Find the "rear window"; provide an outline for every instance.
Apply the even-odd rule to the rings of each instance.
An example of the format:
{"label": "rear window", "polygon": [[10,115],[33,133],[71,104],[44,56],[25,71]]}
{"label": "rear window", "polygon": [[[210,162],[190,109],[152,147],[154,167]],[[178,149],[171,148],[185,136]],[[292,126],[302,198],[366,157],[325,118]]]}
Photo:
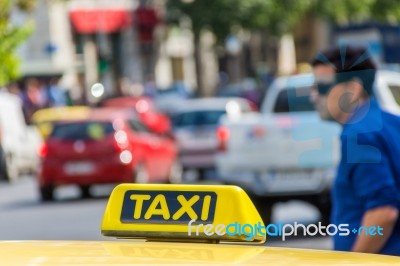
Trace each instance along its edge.
{"label": "rear window", "polygon": [[277,113],[302,112],[313,111],[315,110],[314,106],[310,100],[311,87],[302,87],[300,88],[291,88],[283,89],[278,95],[274,108],[274,112]]}
{"label": "rear window", "polygon": [[53,129],[51,136],[53,138],[65,140],[99,140],[103,139],[115,131],[111,122],[73,122],[75,123],[56,124]]}
{"label": "rear window", "polygon": [[400,106],[400,85],[389,85],[389,88],[392,93],[395,100],[398,105]]}
{"label": "rear window", "polygon": [[198,111],[188,112],[177,114],[172,117],[172,122],[175,128],[176,127],[196,126],[209,125],[214,125],[218,124],[220,118],[225,114],[226,114],[225,110],[214,110],[210,111]]}
{"label": "rear window", "polygon": [[136,132],[150,132],[150,131],[145,125],[138,121],[134,120],[128,120],[128,123],[131,129]]}

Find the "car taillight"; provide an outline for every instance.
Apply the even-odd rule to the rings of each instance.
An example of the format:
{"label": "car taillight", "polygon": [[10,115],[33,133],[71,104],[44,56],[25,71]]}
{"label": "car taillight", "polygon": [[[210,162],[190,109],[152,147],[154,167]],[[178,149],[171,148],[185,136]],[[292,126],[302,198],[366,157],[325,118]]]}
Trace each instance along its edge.
{"label": "car taillight", "polygon": [[125,151],[122,151],[119,155],[120,162],[124,164],[129,164],[133,161],[132,160],[133,157],[131,152],[127,150],[123,150]]}
{"label": "car taillight", "polygon": [[45,144],[42,144],[39,146],[37,151],[39,156],[42,158],[46,157],[48,153],[48,145],[44,143]]}
{"label": "car taillight", "polygon": [[263,126],[254,126],[249,133],[249,138],[252,139],[263,139],[267,133]]}
{"label": "car taillight", "polygon": [[125,149],[129,146],[128,138],[127,134],[123,131],[119,130],[120,131],[115,132],[114,137],[114,146],[116,151],[121,151]]}
{"label": "car taillight", "polygon": [[224,127],[221,127],[217,129],[218,146],[218,150],[221,151],[226,151],[227,147],[227,143],[229,139],[230,135],[230,133],[229,129]]}

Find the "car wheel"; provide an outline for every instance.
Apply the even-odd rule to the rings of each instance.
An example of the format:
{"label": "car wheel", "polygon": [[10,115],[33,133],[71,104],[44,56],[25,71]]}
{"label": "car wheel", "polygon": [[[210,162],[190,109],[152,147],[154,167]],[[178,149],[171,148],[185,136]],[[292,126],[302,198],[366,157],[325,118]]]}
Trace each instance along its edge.
{"label": "car wheel", "polygon": [[46,202],[55,200],[54,199],[54,187],[50,185],[46,186],[44,186],[40,187],[40,191],[41,201]]}
{"label": "car wheel", "polygon": [[183,175],[183,167],[179,160],[176,160],[173,164],[170,169],[170,172],[168,178],[168,183],[171,184],[178,184],[182,183]]}
{"label": "car wheel", "polygon": [[199,175],[199,174],[198,170],[190,168],[183,168],[182,173],[182,181],[185,183],[195,183],[199,181],[200,180]]}
{"label": "car wheel", "polygon": [[204,181],[206,178],[206,169],[198,169],[198,181]]}
{"label": "car wheel", "polygon": [[6,163],[5,155],[4,154],[1,147],[0,148],[0,180],[7,180],[7,176]]}
{"label": "car wheel", "polygon": [[254,196],[252,199],[253,202],[263,221],[264,225],[266,226],[271,223],[272,219],[273,203],[274,202],[271,202],[269,198],[263,197]]}
{"label": "car wheel", "polygon": [[[4,176],[7,181],[12,182],[16,181],[19,175],[17,165],[16,167],[15,162],[12,155],[10,154],[6,154],[4,157]],[[3,167],[2,168],[3,170]]]}
{"label": "car wheel", "polygon": [[318,209],[320,213],[320,220],[322,225],[326,226],[330,224],[330,219],[332,207],[331,204],[329,196],[326,200],[325,196],[322,200],[321,198],[320,201],[316,206]]}
{"label": "car wheel", "polygon": [[91,196],[90,190],[90,186],[84,185],[86,186],[80,186],[81,196],[81,198],[90,198]]}
{"label": "car wheel", "polygon": [[145,166],[144,163],[140,163],[136,165],[134,172],[133,182],[142,184],[146,184],[149,183],[149,175]]}

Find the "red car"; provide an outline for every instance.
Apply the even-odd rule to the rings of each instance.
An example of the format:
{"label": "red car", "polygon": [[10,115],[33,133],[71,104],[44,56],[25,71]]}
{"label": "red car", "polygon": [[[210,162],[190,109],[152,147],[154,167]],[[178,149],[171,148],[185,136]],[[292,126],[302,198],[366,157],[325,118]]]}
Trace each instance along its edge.
{"label": "red car", "polygon": [[39,152],[42,159],[38,178],[41,198],[44,201],[53,200],[53,192],[56,187],[67,184],[75,184],[80,186],[83,198],[90,196],[89,189],[92,184],[100,184],[125,182],[148,183],[165,183],[170,182],[175,183],[179,182],[182,174],[177,154],[177,147],[174,140],[166,136],[152,133],[141,123],[138,117],[130,112],[106,108],[102,108],[93,111],[88,119],[64,122],[60,122],[55,125],[51,134]]}
{"label": "red car", "polygon": [[160,133],[167,131],[171,128],[171,123],[167,115],[160,112],[156,108],[152,99],[148,97],[120,97],[103,100],[100,105],[103,107],[124,108],[129,108],[135,111],[138,115],[143,123],[150,129],[155,132]]}

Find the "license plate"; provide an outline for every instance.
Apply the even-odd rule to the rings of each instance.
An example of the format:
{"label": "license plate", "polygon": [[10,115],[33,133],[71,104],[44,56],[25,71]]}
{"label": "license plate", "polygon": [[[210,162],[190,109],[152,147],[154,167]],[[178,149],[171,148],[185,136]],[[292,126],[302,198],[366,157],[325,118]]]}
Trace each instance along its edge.
{"label": "license plate", "polygon": [[193,137],[194,139],[199,138],[204,138],[208,139],[213,137],[213,135],[209,133],[205,132],[200,132],[202,133],[197,133],[193,134]]}
{"label": "license plate", "polygon": [[279,172],[271,171],[262,175],[262,180],[265,186],[269,192],[279,192],[310,191],[314,191],[319,190],[322,184],[323,179],[323,174],[318,171],[308,171],[286,172]]}
{"label": "license plate", "polygon": [[197,132],[193,132],[190,134],[190,138],[195,141],[195,140],[200,139],[211,139],[216,138],[214,132],[206,131],[195,131]]}
{"label": "license plate", "polygon": [[91,162],[71,162],[64,165],[64,170],[67,175],[76,175],[80,174],[81,175],[85,175],[93,173],[95,169],[94,164]]}

